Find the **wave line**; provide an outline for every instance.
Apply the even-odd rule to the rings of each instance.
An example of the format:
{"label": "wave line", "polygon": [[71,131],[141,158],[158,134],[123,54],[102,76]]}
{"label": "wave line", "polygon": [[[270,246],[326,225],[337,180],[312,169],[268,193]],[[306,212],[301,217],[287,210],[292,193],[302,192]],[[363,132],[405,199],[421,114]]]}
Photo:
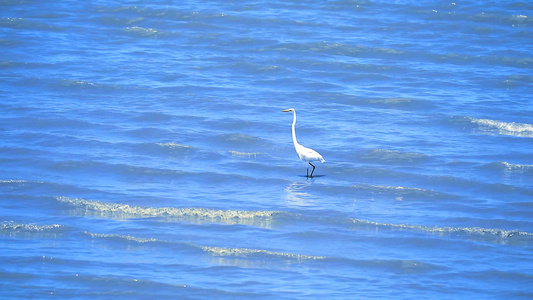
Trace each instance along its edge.
{"label": "wave line", "polygon": [[357,219],[352,219],[352,224],[358,224],[375,226],[380,227],[387,227],[397,229],[402,229],[422,231],[432,233],[442,234],[453,233],[459,233],[479,235],[490,235],[505,238],[516,236],[526,236],[533,237],[533,233],[523,231],[515,230],[492,229],[488,228],[474,227],[437,227],[417,225],[398,224],[388,223],[381,223],[372,221]]}
{"label": "wave line", "polygon": [[184,208],[162,207],[145,207],[89,200],[61,196],[56,197],[57,201],[79,208],[82,208],[102,215],[123,218],[145,218],[152,217],[175,218],[190,218],[200,220],[218,221],[232,224],[251,223],[255,225],[256,220],[269,223],[273,216],[280,213],[279,211],[253,211],[231,210],[221,210],[202,208]]}
{"label": "wave line", "polygon": [[289,253],[277,252],[265,250],[258,249],[238,248],[212,247],[202,246],[201,249],[207,252],[217,256],[238,256],[265,255],[279,257],[289,259],[294,259],[299,261],[306,260],[320,260],[327,258],[323,256],[317,256],[297,254]]}
{"label": "wave line", "polygon": [[470,122],[479,126],[483,129],[490,131],[497,131],[499,134],[506,135],[525,137],[533,137],[533,125],[524,123],[506,122],[494,120],[486,119],[478,119],[469,117]]}

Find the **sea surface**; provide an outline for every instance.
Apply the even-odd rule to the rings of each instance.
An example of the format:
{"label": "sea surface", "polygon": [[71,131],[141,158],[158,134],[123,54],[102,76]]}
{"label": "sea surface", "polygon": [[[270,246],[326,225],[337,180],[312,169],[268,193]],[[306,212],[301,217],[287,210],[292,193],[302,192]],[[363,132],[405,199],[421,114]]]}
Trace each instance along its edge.
{"label": "sea surface", "polygon": [[[533,5],[532,1],[262,1],[52,1],[2,0],[0,8],[0,298],[129,299],[533,299]],[[326,163],[316,162],[315,177],[306,178],[307,163],[300,161],[293,147],[291,134],[292,114],[280,112],[291,107],[297,111],[296,133],[300,143],[321,153]]]}

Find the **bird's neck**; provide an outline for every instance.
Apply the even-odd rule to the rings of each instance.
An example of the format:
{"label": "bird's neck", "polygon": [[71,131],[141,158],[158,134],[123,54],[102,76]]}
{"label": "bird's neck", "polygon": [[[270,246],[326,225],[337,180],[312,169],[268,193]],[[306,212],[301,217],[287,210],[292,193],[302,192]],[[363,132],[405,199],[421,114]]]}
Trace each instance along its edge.
{"label": "bird's neck", "polygon": [[296,113],[294,110],[293,115],[292,132],[292,136],[293,142],[295,146],[298,145],[299,145],[297,141],[295,130],[296,118]]}

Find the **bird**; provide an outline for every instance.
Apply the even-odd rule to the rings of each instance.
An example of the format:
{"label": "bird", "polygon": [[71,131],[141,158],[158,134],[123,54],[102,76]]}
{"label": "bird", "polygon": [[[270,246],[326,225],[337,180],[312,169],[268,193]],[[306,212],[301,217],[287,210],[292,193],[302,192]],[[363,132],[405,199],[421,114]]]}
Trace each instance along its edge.
{"label": "bird", "polygon": [[296,112],[294,108],[290,108],[281,111],[284,112],[293,112],[292,133],[292,137],[295,149],[300,159],[305,162],[312,166],[312,170],[309,176],[309,170],[307,166],[307,178],[312,177],[315,170],[315,166],[310,162],[319,161],[323,163],[325,162],[323,157],[316,151],[312,149],[306,147],[299,144],[297,140],[295,131],[296,117]]}

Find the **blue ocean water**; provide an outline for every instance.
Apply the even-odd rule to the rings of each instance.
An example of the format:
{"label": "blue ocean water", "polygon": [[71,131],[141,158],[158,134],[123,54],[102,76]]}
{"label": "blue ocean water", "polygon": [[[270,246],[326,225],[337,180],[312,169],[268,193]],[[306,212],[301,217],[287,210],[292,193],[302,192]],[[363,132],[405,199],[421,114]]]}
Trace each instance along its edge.
{"label": "blue ocean water", "polygon": [[[339,298],[411,298],[464,299],[495,298],[533,298],[533,54],[533,5],[527,1],[326,1],[308,4],[297,1],[88,1],[6,1],[0,1],[0,256],[0,297],[5,298],[147,299],[174,298]],[[291,140],[292,114],[280,112],[293,106],[299,115],[296,130],[299,142],[320,152],[327,162],[316,164],[315,178],[305,178],[307,165],[298,159]]]}

